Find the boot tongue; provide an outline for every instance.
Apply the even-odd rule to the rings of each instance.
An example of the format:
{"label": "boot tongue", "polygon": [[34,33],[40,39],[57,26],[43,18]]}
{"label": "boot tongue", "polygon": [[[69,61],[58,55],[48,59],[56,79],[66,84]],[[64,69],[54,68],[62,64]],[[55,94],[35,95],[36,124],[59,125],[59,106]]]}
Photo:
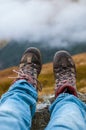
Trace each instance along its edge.
{"label": "boot tongue", "polygon": [[33,56],[29,56],[28,58],[27,56],[27,62],[30,63],[31,63],[32,57]]}
{"label": "boot tongue", "polygon": [[32,55],[33,57],[32,53],[28,53],[30,54],[24,54],[24,55],[21,60],[20,64],[23,63],[27,63],[25,62],[29,63],[32,63]]}

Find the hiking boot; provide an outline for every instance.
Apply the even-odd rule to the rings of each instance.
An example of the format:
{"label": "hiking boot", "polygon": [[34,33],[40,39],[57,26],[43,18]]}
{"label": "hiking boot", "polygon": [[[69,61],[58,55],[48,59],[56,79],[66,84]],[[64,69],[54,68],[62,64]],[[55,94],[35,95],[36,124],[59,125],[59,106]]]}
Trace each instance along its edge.
{"label": "hiking boot", "polygon": [[19,67],[19,71],[15,71],[17,74],[18,72],[18,78],[17,76],[16,80],[23,79],[25,79],[28,83],[32,84],[36,89],[41,91],[41,86],[42,85],[38,86],[39,82],[37,79],[40,73],[42,67],[41,56],[40,51],[36,48],[31,47],[27,49],[24,53],[21,59]]}
{"label": "hiking boot", "polygon": [[76,83],[76,70],[74,62],[70,54],[66,51],[60,51],[56,52],[56,53],[54,57],[53,64],[53,68],[55,80],[55,96],[56,98],[59,94],[63,93],[67,93],[72,94],[76,96],[77,96]]}

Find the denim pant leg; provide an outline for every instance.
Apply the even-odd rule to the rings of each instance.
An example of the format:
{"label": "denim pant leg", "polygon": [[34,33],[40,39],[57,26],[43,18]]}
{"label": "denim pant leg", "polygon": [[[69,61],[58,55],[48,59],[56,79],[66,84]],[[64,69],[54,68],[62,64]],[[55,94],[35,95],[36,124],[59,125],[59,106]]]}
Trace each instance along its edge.
{"label": "denim pant leg", "polygon": [[27,83],[26,80],[19,80],[15,82],[9,89],[1,98],[0,105],[0,130],[30,130],[31,126],[31,124],[32,118],[35,112],[36,108],[36,101],[38,97],[36,90],[32,85]]}
{"label": "denim pant leg", "polygon": [[66,94],[68,93],[62,93],[64,94],[60,94],[51,106],[50,109],[51,114],[51,118],[49,123],[46,129],[44,130],[86,130],[86,105],[76,97],[72,95]]}

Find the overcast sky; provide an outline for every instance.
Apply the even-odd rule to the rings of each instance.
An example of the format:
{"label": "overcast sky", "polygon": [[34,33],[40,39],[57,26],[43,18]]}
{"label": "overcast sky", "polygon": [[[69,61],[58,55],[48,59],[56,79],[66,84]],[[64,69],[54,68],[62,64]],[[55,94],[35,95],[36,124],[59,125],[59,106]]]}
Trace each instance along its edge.
{"label": "overcast sky", "polygon": [[58,45],[63,46],[67,45],[71,42],[73,45],[73,42],[85,42],[86,40],[86,0],[75,0],[78,1],[80,2],[73,2],[74,0],[0,0],[0,39],[17,39],[15,40],[25,39],[36,42],[39,41],[45,41],[52,45]]}

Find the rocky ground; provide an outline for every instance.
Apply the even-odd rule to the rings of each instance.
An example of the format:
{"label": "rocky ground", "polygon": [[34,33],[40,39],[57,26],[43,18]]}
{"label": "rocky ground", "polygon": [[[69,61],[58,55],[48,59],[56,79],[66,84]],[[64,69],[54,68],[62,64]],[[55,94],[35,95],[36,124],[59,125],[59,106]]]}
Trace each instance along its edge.
{"label": "rocky ground", "polygon": [[[44,129],[47,125],[49,121],[50,117],[49,113],[48,108],[52,101],[53,101],[54,97],[53,95],[51,95],[43,97],[43,100],[45,100],[41,103],[37,104],[37,110],[32,123],[32,129],[30,130],[44,130]],[[78,97],[84,102],[86,103],[86,94],[78,93]]]}

